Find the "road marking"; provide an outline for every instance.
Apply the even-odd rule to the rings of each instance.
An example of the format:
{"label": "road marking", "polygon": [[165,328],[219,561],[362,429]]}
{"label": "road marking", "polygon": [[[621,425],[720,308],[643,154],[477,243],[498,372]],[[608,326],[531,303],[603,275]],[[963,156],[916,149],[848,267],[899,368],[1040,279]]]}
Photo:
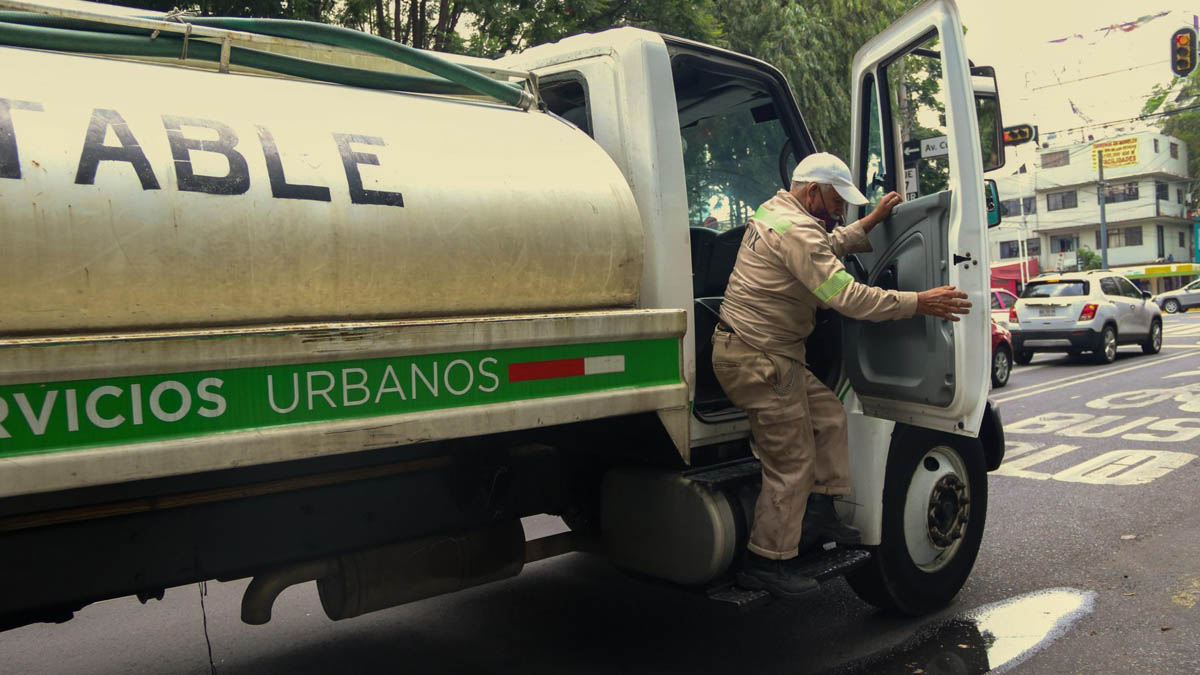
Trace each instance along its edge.
{"label": "road marking", "polygon": [[[1186,352],[1152,360],[1125,368],[1114,370],[1107,369],[1100,373],[1084,377],[1070,376],[1060,379],[1029,386],[1016,390],[1009,395],[994,399],[994,403],[1003,403],[1071,386],[1098,379],[1176,360],[1186,357],[1195,356],[1199,351],[1195,349],[1190,349]],[[1036,391],[1028,391],[1032,388]]]}
{"label": "road marking", "polygon": [[1081,446],[1067,445],[1057,445],[1050,448],[1024,455],[1020,459],[1004,461],[1000,467],[990,474],[997,475],[1028,478],[1038,480],[1045,480],[1050,478],[1051,474],[1027,470],[1031,466],[1036,465],[1062,455],[1078,450]]}
{"label": "road marking", "polygon": [[1080,449],[1080,446],[1062,444],[1034,452],[1021,448],[1017,453],[1023,455],[1018,459],[1007,458],[1001,466],[990,474],[995,475],[1033,479],[1102,485],[1145,485],[1193,461],[1196,456],[1186,453],[1158,450],[1114,450],[1054,473],[1048,473],[1030,470],[1034,466]]}
{"label": "road marking", "polygon": [[1140,485],[1148,483],[1164,475],[1193,461],[1196,457],[1190,454],[1160,450],[1114,450],[1075,466],[1056,473],[1051,477],[1060,481],[1110,485]]}

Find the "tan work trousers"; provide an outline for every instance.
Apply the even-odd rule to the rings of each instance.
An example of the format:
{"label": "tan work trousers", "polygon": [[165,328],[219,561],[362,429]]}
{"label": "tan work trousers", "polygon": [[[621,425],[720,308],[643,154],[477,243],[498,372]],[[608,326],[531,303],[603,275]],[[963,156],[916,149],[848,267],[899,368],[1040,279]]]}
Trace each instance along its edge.
{"label": "tan work trousers", "polygon": [[782,560],[796,557],[808,496],[812,492],[834,495],[849,494],[849,465],[846,415],[842,404],[831,390],[818,380],[805,365],[785,357],[756,350],[731,333],[718,329],[713,336],[713,367],[718,380],[732,402],[747,412],[752,432],[752,449],[762,464],[762,488],[757,501],[748,549],[767,558]]}

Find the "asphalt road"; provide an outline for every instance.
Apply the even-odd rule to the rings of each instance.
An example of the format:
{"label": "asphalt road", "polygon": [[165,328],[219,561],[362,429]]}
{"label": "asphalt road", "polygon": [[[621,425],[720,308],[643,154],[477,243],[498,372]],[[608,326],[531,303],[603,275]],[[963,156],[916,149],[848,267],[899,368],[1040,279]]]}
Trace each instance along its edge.
{"label": "asphalt road", "polygon": [[[1038,355],[1031,365],[1017,367],[1008,386],[993,392],[1008,429],[1008,460],[991,476],[988,527],[975,571],[953,606],[935,616],[916,619],[887,616],[862,603],[840,579],[811,599],[795,605],[773,604],[743,615],[703,599],[622,575],[600,560],[578,553],[530,565],[519,578],[337,623],[324,618],[312,583],[285,591],[268,626],[244,626],[237,617],[244,582],[208,584],[203,614],[198,586],[170,589],[161,603],[121,599],[89,606],[68,624],[29,626],[0,634],[0,673],[209,673],[204,618],[219,673],[411,672],[416,673],[743,673],[936,673],[978,673],[997,666],[1030,673],[1200,673],[1200,488],[1200,343],[1200,313],[1166,317],[1164,350],[1146,357],[1135,347],[1122,347],[1117,362],[1106,367],[1057,355]],[[532,535],[551,533],[558,523],[542,518],[529,523]]]}

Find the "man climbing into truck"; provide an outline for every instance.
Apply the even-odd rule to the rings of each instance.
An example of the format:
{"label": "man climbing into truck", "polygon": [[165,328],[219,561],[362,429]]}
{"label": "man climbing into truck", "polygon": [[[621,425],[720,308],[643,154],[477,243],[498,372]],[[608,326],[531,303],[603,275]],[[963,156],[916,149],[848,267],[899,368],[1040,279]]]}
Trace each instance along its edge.
{"label": "man climbing into truck", "polygon": [[714,335],[713,368],[730,401],[747,411],[755,453],[762,463],[762,488],[757,501],[745,564],[736,576],[740,586],[794,599],[818,588],[818,582],[795,569],[798,551],[822,541],[855,546],[861,539],[858,530],[838,521],[833,498],[850,493],[846,411],[837,396],[806,367],[805,340],[813,332],[816,310],[831,308],[850,318],[877,321],[907,319],[918,313],[955,321],[971,307],[966,294],[949,285],[917,293],[882,289],[855,281],[839,259],[847,254],[872,250],[868,235],[903,199],[894,191],[884,196],[869,214],[849,226],[837,228],[846,204],[860,206],[869,203],[854,183],[846,163],[828,153],[813,153],[798,164],[791,177],[790,190],[782,190],[758,208],[748,225],[720,311],[721,321]]}

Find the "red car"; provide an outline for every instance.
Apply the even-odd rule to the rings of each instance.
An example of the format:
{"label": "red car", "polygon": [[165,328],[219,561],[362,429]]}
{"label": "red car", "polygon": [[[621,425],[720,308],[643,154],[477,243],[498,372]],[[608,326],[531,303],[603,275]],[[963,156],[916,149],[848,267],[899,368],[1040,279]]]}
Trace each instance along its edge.
{"label": "red car", "polygon": [[991,323],[992,331],[992,359],[991,376],[993,387],[998,388],[1006,385],[1012,369],[1013,359],[1013,346],[1010,331],[992,319]]}

